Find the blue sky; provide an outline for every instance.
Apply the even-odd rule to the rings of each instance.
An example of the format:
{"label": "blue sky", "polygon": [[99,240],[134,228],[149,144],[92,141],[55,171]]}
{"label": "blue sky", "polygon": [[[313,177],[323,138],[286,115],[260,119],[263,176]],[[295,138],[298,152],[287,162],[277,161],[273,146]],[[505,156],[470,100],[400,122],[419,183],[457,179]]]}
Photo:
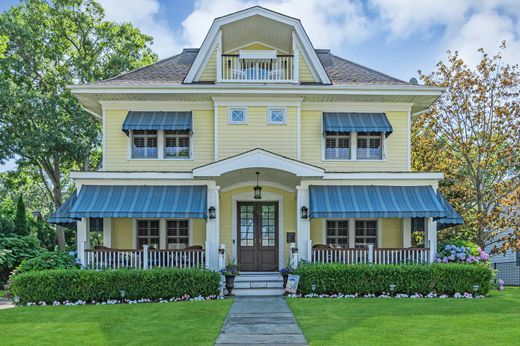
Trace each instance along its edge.
{"label": "blue sky", "polygon": [[[178,53],[183,47],[199,47],[213,18],[255,5],[260,5],[300,19],[316,48],[330,48],[334,54],[405,80],[418,76],[416,71],[431,72],[438,61],[445,58],[447,50],[458,50],[469,64],[474,65],[478,62],[477,48],[483,47],[490,52],[496,52],[500,42],[505,39],[509,45],[504,57],[507,63],[520,64],[520,0],[293,0],[111,0],[98,0],[105,8],[108,19],[120,22],[129,21],[146,33],[155,37],[153,48],[162,58]],[[17,4],[18,0],[0,0],[0,12]]]}

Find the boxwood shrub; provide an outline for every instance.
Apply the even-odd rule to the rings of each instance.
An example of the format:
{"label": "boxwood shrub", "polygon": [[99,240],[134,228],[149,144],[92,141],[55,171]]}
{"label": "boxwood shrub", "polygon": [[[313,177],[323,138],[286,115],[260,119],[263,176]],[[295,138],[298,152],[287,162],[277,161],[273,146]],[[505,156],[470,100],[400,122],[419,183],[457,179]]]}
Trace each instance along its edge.
{"label": "boxwood shrub", "polygon": [[124,269],[100,271],[88,270],[60,269],[22,273],[14,276],[10,292],[15,296],[19,296],[21,304],[44,301],[48,304],[57,301],[63,302],[67,300],[73,302],[80,300],[88,302],[94,301],[98,302],[116,299],[120,299],[120,291],[124,289],[126,299],[130,300],[147,299],[162,299],[179,298],[187,294],[191,297],[217,295],[219,292],[220,274],[204,269],[194,269],[160,268],[162,269],[144,270]]}
{"label": "boxwood shrub", "polygon": [[[439,294],[453,295],[454,293],[473,292],[473,285],[479,285],[479,294],[487,294],[491,287],[493,274],[490,268],[484,265],[455,264],[377,265],[359,264],[355,265],[333,264],[301,264],[296,271],[300,278],[298,289],[298,293],[305,294],[377,294],[388,293],[390,284],[396,285],[395,293],[412,294],[416,293],[425,294],[432,292]],[[314,293],[312,289],[312,284],[316,285]]]}

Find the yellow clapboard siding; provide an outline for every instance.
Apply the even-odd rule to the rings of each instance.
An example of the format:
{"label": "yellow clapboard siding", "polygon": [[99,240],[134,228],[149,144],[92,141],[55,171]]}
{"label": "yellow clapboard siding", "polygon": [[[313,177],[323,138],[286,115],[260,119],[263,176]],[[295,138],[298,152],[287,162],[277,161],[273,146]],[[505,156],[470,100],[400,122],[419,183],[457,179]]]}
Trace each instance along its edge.
{"label": "yellow clapboard siding", "polygon": [[301,53],[299,55],[299,81],[302,82],[316,82],[316,81],[313,77],[307,64]]}
{"label": "yellow clapboard siding", "polygon": [[206,234],[206,220],[202,219],[192,219],[192,245],[199,245],[205,248]]}
{"label": "yellow clapboard siding", "polygon": [[199,80],[202,81],[216,81],[217,77],[217,49],[215,48],[202,73]]}
{"label": "yellow clapboard siding", "polygon": [[301,136],[302,140],[301,145],[301,155],[302,161],[319,166],[328,171],[335,172],[357,172],[362,171],[379,172],[402,171],[407,171],[408,167],[408,116],[407,112],[386,112],[388,118],[393,128],[393,133],[386,140],[386,160],[382,161],[330,161],[322,160],[322,111],[315,111],[303,110],[301,113]]}
{"label": "yellow clapboard siding", "polygon": [[273,48],[268,47],[260,43],[252,43],[252,44],[242,47],[239,49],[234,50],[226,53],[227,54],[239,54],[240,50],[273,50]]}
{"label": "yellow clapboard siding", "polygon": [[297,158],[297,114],[296,107],[287,107],[287,119],[286,124],[278,125],[268,124],[267,107],[255,106],[247,107],[247,124],[229,124],[228,118],[228,106],[223,106],[218,108],[219,128],[218,127],[219,135],[218,147],[220,159],[239,154],[255,148],[261,148],[282,155],[292,158]]}
{"label": "yellow clapboard siding", "polygon": [[193,160],[163,160],[153,159],[149,160],[143,159],[137,160],[129,159],[129,138],[122,130],[122,125],[128,112],[126,111],[112,111],[108,110],[105,112],[106,150],[105,166],[103,170],[110,171],[177,171],[179,172],[190,171],[195,167],[212,162],[214,158],[214,112],[207,110],[196,110],[192,112],[193,116],[194,129],[193,138]]}
{"label": "yellow clapboard siding", "polygon": [[394,218],[388,219],[382,219],[382,248],[403,248],[402,223],[402,219]]}
{"label": "yellow clapboard siding", "polygon": [[133,219],[127,218],[116,218],[112,220],[112,248],[121,249],[132,249],[133,247],[132,231],[133,227]]}
{"label": "yellow clapboard siding", "polygon": [[[233,195],[240,193],[252,191],[253,186],[247,186],[220,193],[220,242],[226,245],[227,252],[232,259],[232,251],[233,247],[232,238],[232,225]],[[296,193],[268,186],[262,186],[262,192],[272,192],[277,194],[283,196],[284,230],[284,234],[283,239],[279,239],[279,242],[283,242],[285,245],[285,253],[289,254],[289,244],[286,243],[286,232],[296,232]]]}

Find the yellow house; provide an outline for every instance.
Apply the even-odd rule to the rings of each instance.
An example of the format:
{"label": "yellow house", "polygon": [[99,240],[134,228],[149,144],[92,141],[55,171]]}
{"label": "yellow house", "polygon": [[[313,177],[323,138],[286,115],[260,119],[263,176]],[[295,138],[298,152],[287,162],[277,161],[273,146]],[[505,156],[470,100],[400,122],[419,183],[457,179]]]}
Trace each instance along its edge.
{"label": "yellow house", "polygon": [[[243,272],[272,272],[299,261],[358,263],[431,262],[436,251],[437,229],[462,222],[437,191],[441,173],[412,173],[410,162],[410,129],[414,116],[426,110],[442,93],[443,89],[408,83],[333,55],[329,50],[314,49],[299,20],[261,7],[253,7],[215,19],[200,49],[183,49],[180,54],[112,79],[69,87],[85,109],[103,124],[103,163],[101,171],[72,173],[78,192],[51,218],[52,222],[77,222],[78,254],[84,266],[138,267],[203,265],[217,270],[227,258],[238,262]],[[94,247],[88,241],[90,232],[102,232],[103,246]]]}

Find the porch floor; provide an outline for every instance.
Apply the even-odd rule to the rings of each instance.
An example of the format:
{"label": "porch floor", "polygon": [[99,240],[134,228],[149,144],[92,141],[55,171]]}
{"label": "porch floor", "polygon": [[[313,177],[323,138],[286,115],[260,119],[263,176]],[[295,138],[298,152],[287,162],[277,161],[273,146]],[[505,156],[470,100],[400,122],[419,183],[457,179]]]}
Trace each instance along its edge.
{"label": "porch floor", "polygon": [[278,345],[282,344],[299,345],[308,345],[304,336],[297,324],[293,314],[289,308],[285,298],[281,297],[236,297],[228,315],[220,335],[216,342],[216,345]]}

